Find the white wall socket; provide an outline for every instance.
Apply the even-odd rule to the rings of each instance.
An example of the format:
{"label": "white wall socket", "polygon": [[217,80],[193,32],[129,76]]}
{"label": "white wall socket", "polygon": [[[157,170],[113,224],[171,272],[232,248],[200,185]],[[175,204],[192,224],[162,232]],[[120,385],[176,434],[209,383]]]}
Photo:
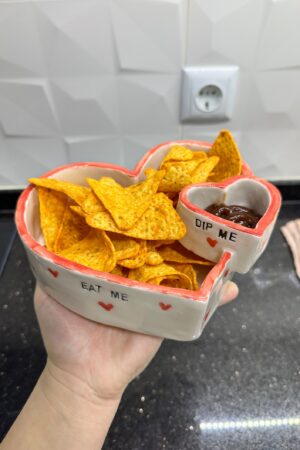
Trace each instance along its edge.
{"label": "white wall socket", "polygon": [[236,66],[214,66],[210,67],[187,67],[183,69],[182,79],[181,102],[181,119],[183,123],[191,122],[195,123],[204,122],[216,122],[229,120],[232,116],[238,79],[239,68]]}

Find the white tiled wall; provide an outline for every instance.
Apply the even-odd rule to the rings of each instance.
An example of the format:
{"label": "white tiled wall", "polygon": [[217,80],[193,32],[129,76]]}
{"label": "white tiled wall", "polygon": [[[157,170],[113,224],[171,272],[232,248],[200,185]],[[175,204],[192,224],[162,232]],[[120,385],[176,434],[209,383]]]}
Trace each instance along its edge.
{"label": "white tiled wall", "polygon": [[[0,185],[17,185],[26,183],[26,177],[38,175],[57,165],[80,160],[98,160],[116,163],[132,167],[150,146],[169,139],[186,138],[213,140],[219,129],[226,126],[233,131],[244,157],[252,166],[257,174],[271,178],[300,175],[300,0],[48,0],[22,1],[0,0]],[[235,64],[241,67],[238,94],[233,118],[230,123],[190,125],[180,125],[179,108],[181,68],[185,65],[210,65]]]}

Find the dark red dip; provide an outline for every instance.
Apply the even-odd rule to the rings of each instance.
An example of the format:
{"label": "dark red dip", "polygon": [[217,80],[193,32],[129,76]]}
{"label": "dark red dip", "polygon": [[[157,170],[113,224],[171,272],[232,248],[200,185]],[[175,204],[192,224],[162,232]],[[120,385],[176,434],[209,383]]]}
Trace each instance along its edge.
{"label": "dark red dip", "polygon": [[257,224],[261,217],[262,216],[255,211],[247,207],[236,205],[230,205],[220,204],[214,203],[207,207],[205,210],[217,216],[236,223],[249,228],[255,228]]}

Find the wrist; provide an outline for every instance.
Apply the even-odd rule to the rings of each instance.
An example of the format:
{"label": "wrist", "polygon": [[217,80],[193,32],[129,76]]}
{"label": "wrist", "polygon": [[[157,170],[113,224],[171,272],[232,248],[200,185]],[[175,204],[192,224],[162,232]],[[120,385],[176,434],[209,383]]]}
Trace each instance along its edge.
{"label": "wrist", "polygon": [[81,422],[92,424],[103,420],[103,415],[113,417],[118,407],[122,393],[113,397],[99,396],[88,384],[77,377],[60,369],[48,360],[44,370],[39,380],[40,390],[52,409],[63,419],[67,421],[71,418],[72,423]]}
{"label": "wrist", "polygon": [[90,388],[81,381],[51,365],[49,360],[27,402],[2,444],[3,449],[46,450],[50,449],[63,450],[69,449],[76,450],[88,449],[93,450],[99,450],[102,446],[118,406],[119,398],[100,398],[94,394]]}

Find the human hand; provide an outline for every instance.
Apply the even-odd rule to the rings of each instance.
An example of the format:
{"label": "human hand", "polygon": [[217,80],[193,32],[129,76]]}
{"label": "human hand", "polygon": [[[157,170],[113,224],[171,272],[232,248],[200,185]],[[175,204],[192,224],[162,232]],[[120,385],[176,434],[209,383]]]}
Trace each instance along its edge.
{"label": "human hand", "polygon": [[[161,345],[162,339],[158,337],[150,336],[100,324],[86,319],[76,314],[62,306],[37,287],[34,298],[35,308],[44,342],[48,355],[47,369],[54,378],[63,384],[67,383],[69,388],[92,400],[99,399],[118,400],[129,382],[139,374],[149,363]],[[221,304],[229,302],[238,295],[238,288],[233,282],[227,282],[223,289]]]}
{"label": "human hand", "polygon": [[[34,300],[36,311],[48,357],[47,364],[27,402],[2,443],[1,449],[10,450],[21,448],[25,450],[47,450],[51,449],[64,450],[68,449],[79,450],[83,448],[94,450],[101,448],[119,404],[122,393],[128,383],[146,367],[160,346],[162,339],[115,328],[90,321],[63,307],[37,287]],[[228,282],[223,288],[222,304],[231,300],[239,293],[235,283]]]}

